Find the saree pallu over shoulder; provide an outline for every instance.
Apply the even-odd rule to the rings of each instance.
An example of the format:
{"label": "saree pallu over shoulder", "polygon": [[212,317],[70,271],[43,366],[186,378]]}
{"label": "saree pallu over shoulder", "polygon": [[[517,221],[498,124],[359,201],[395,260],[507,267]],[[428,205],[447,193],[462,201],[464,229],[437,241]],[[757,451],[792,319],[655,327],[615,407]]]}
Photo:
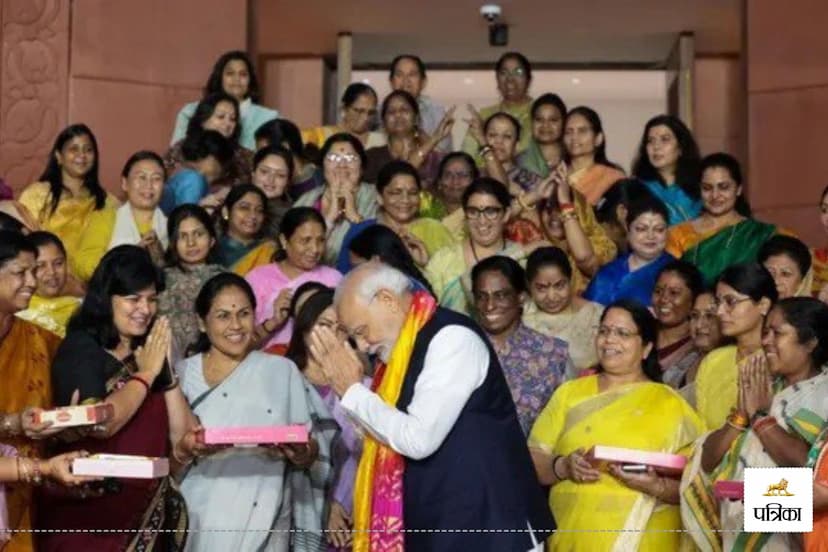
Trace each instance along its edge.
{"label": "saree pallu over shoulder", "polygon": [[[568,454],[580,448],[588,449],[595,445],[616,446],[676,454],[689,454],[691,445],[704,430],[703,424],[694,411],[679,394],[665,385],[652,382],[630,384],[605,392],[598,392],[598,376],[589,376],[563,383],[539,417],[529,437],[529,445],[557,454]],[[566,480],[553,486],[550,495],[550,505],[560,530],[550,541],[551,550],[610,550],[615,551],[638,550],[677,550],[682,539],[676,530],[681,528],[679,507],[658,502],[655,498],[627,487],[608,474],[602,473],[598,481],[587,485]]]}
{"label": "saree pallu over shoulder", "polygon": [[[60,341],[59,337],[47,330],[26,321],[15,318],[8,333],[0,342],[0,371],[4,392],[0,394],[0,413],[16,413],[32,406],[49,408],[52,396],[50,367]],[[4,547],[0,546],[4,552],[22,552],[33,550],[32,534],[24,531],[31,529],[32,488],[24,485],[8,484],[6,489],[9,529],[23,531],[11,534],[11,541]],[[37,442],[20,437],[5,440],[5,444],[14,447],[21,456],[40,457],[40,448]]]}
{"label": "saree pallu over shoulder", "polygon": [[711,285],[726,268],[736,264],[756,261],[759,250],[768,239],[777,233],[776,226],[751,219],[747,219],[739,223],[722,230],[690,247],[682,256],[682,260],[692,263],[701,271],[707,285]]}
{"label": "saree pallu over shoulder", "polygon": [[[714,470],[707,475],[701,467],[701,452],[707,434],[698,440],[696,450],[683,475],[680,490],[681,507],[683,522],[699,549],[706,551],[722,551],[733,552],[791,550],[795,542],[787,534],[758,533],[743,533],[743,503],[735,501],[718,502],[713,495],[713,484],[720,480],[743,481],[745,467],[777,467],[776,462],[766,451],[760,439],[750,428],[736,439]],[[828,391],[828,375],[823,373],[778,391],[773,399],[769,414],[775,417],[779,426],[790,434],[801,439],[811,447],[817,442],[820,430],[828,416],[828,404],[824,399]]]}
{"label": "saree pallu over shoulder", "polygon": [[180,486],[189,506],[192,526],[191,547],[198,552],[260,550],[281,550],[291,539],[294,552],[310,552],[323,549],[323,523],[327,518],[325,499],[332,481],[331,445],[339,430],[317,391],[305,380],[292,362],[284,358],[253,351],[222,381],[212,388],[203,377],[203,354],[195,355],[178,364],[182,392],[205,427],[303,424],[311,426],[311,434],[320,447],[317,459],[308,469],[293,468],[285,461],[260,448],[233,448],[201,459],[188,470]]}

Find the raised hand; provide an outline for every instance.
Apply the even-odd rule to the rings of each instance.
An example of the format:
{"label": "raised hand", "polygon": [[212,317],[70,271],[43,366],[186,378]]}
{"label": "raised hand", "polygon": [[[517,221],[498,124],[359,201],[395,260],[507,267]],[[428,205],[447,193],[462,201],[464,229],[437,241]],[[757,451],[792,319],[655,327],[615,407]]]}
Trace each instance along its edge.
{"label": "raised hand", "polygon": [[487,144],[483,131],[483,122],[479,113],[471,104],[467,104],[467,109],[469,113],[469,117],[463,120],[468,124],[468,133],[477,141],[479,145],[483,146]]}
{"label": "raised hand", "polygon": [[135,351],[135,359],[139,369],[139,373],[147,379],[147,383],[151,384],[161,371],[167,358],[171,344],[171,332],[168,319],[163,316],[156,320],[151,329],[144,345]]}
{"label": "raised hand", "polygon": [[283,288],[276,297],[273,302],[273,312],[268,325],[274,331],[284,326],[290,315],[290,306],[293,295],[293,289],[287,288]]}

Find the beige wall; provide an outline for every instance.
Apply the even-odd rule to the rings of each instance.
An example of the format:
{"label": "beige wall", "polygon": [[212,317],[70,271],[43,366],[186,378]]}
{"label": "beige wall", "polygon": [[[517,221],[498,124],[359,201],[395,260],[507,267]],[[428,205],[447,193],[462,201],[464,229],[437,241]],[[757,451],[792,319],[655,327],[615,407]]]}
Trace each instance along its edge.
{"label": "beige wall", "polygon": [[806,241],[814,245],[826,242],[819,222],[817,207],[821,191],[828,182],[828,157],[825,153],[825,124],[828,119],[828,36],[823,26],[828,18],[828,3],[821,0],[800,0],[794,10],[788,4],[767,0],[750,0],[747,4],[748,127],[751,192],[750,196],[758,215],[792,229]]}

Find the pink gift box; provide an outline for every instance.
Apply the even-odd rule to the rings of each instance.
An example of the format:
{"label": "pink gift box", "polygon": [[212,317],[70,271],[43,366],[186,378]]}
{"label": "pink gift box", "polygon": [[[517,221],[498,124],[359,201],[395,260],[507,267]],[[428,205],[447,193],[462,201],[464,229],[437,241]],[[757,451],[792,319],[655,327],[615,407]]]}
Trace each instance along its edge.
{"label": "pink gift box", "polygon": [[105,454],[99,454],[84,458],[78,458],[73,461],[72,468],[73,474],[80,476],[103,477],[114,477],[144,479],[160,478],[169,475],[169,462],[167,458],[162,458],[127,455]]}
{"label": "pink gift box", "polygon": [[719,499],[742,500],[744,497],[744,481],[724,480],[714,482],[714,496]]}
{"label": "pink gift box", "polygon": [[287,426],[233,427],[219,427],[205,428],[203,432],[203,444],[228,445],[286,444],[291,443],[308,443],[309,437],[308,430],[305,425],[285,425]]}
{"label": "pink gift box", "polygon": [[641,464],[654,467],[660,473],[667,475],[676,475],[680,476],[687,462],[687,458],[680,455],[632,449],[596,445],[588,452],[587,457],[594,463],[605,465],[609,463],[626,464]]}
{"label": "pink gift box", "polygon": [[38,412],[35,416],[35,423],[52,422],[51,428],[82,426],[100,423],[109,419],[114,415],[114,406],[110,404],[98,404],[94,405],[62,407],[55,409]]}

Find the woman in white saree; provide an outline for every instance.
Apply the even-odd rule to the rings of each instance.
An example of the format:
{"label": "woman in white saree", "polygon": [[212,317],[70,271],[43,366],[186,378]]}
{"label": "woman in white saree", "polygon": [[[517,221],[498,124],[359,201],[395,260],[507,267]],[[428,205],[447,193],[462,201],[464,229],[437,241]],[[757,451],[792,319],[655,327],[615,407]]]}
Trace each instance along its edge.
{"label": "woman in white saree", "polygon": [[784,533],[748,533],[743,531],[743,505],[741,501],[715,500],[712,491],[714,483],[720,480],[743,481],[746,467],[805,466],[810,448],[828,418],[828,375],[822,370],[828,360],[828,307],[815,299],[798,297],[780,300],[767,315],[764,325],[762,343],[764,354],[753,356],[739,367],[739,401],[723,426],[699,439],[694,455],[684,472],[681,488],[681,512],[684,526],[700,550],[716,552],[779,552],[798,549],[796,535]]}
{"label": "woman in white saree", "polygon": [[255,298],[249,285],[242,277],[225,272],[206,282],[195,302],[202,332],[198,354],[179,363],[177,368],[184,393],[203,427],[228,427],[306,424],[312,429],[310,443],[272,447],[230,448],[193,460],[180,486],[188,505],[191,533],[187,549],[195,551],[231,551],[264,550],[278,552],[324,549],[323,522],[327,520],[325,497],[332,473],[329,461],[331,444],[336,434],[336,427],[319,396],[304,379],[294,364],[285,358],[251,350],[255,321]]}

